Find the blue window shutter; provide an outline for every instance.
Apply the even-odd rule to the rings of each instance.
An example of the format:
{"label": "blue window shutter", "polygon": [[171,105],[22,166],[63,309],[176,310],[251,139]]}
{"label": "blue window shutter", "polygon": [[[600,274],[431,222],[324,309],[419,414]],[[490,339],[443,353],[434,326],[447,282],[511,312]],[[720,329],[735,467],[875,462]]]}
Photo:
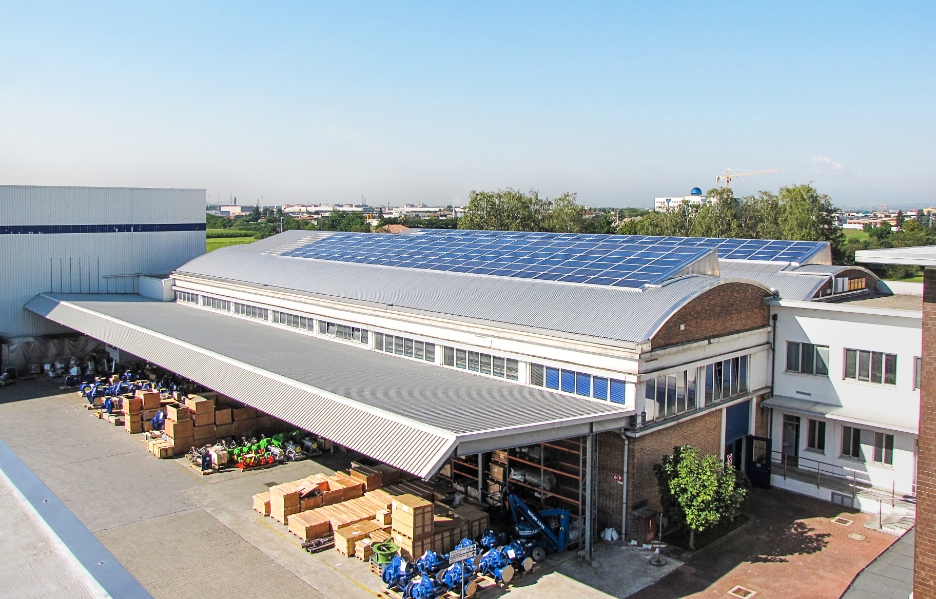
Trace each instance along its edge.
{"label": "blue window shutter", "polygon": [[593,397],[597,399],[606,400],[608,399],[608,379],[601,377],[593,377]]}
{"label": "blue window shutter", "polygon": [[561,391],[569,393],[575,393],[575,375],[576,373],[572,371],[562,370],[561,373]]}
{"label": "blue window shutter", "polygon": [[576,394],[589,397],[591,396],[591,376],[584,373],[576,373]]}
{"label": "blue window shutter", "polygon": [[614,403],[625,404],[626,402],[625,382],[623,381],[611,379],[610,384],[610,400]]}
{"label": "blue window shutter", "polygon": [[546,367],[546,387],[550,389],[559,390],[559,369]]}

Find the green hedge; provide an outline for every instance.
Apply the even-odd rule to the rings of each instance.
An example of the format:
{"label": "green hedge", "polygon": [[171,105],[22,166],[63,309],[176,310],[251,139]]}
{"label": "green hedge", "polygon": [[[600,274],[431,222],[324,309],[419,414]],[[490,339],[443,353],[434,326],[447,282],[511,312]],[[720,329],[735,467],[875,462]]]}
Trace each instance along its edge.
{"label": "green hedge", "polygon": [[225,238],[242,238],[255,237],[255,231],[236,229],[208,229],[206,232],[206,238],[210,239]]}

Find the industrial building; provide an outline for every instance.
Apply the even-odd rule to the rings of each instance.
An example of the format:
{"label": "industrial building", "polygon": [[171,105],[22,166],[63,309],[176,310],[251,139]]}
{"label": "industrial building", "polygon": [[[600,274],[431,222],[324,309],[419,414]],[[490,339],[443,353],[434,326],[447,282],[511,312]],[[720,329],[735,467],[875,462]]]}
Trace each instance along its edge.
{"label": "industrial building", "polygon": [[750,240],[665,238],[482,231],[417,231],[403,236],[292,231],[249,245],[215,251],[181,265],[172,272],[173,302],[133,295],[41,293],[26,305],[30,311],[169,369],[217,391],[376,459],[426,478],[441,475],[468,482],[478,496],[496,495],[503,481],[490,478],[489,452],[538,445],[545,451],[568,451],[575,468],[549,468],[514,452],[514,465],[552,472],[557,480],[547,489],[512,477],[510,482],[586,516],[586,529],[612,526],[639,540],[650,534],[659,496],[651,466],[678,444],[689,443],[741,465],[756,484],[770,485],[770,452],[758,451],[758,441],[770,443],[770,411],[761,404],[770,394],[773,298],[816,302],[869,293],[878,280],[866,269],[833,267],[827,243]]}
{"label": "industrial building", "polygon": [[5,354],[3,363],[24,366],[26,362],[47,362],[67,354],[65,342],[53,342],[50,336],[68,333],[70,329],[26,311],[23,307],[30,299],[42,292],[92,294],[137,294],[162,285],[151,277],[165,277],[175,268],[205,252],[205,190],[186,189],[70,187],[2,185],[0,189],[0,255],[4,256],[2,283],[0,287],[0,334]]}

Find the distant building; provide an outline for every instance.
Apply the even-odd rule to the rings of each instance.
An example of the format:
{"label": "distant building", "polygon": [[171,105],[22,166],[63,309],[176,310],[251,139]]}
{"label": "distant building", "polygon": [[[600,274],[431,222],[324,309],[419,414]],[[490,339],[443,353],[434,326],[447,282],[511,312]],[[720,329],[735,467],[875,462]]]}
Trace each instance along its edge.
{"label": "distant building", "polygon": [[219,211],[221,216],[232,217],[245,216],[250,210],[244,210],[244,206],[234,205],[224,205],[226,206],[221,206]]}
{"label": "distant building", "polygon": [[676,197],[661,197],[655,198],[654,206],[654,210],[658,212],[664,212],[674,208],[684,203],[690,205],[703,205],[707,203],[712,203],[717,202],[717,198],[709,198],[705,196],[700,188],[694,187],[688,196]]}

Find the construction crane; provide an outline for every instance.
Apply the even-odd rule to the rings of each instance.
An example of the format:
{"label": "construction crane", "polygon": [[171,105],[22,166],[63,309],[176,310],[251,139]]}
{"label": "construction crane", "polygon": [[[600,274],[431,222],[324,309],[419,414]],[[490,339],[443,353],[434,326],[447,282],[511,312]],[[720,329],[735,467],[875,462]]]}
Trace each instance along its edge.
{"label": "construction crane", "polygon": [[725,188],[730,187],[730,183],[733,178],[754,175],[769,173],[779,172],[779,169],[745,172],[733,172],[734,169],[727,168],[724,175],[718,175],[716,178],[716,184],[722,180],[725,180]]}

